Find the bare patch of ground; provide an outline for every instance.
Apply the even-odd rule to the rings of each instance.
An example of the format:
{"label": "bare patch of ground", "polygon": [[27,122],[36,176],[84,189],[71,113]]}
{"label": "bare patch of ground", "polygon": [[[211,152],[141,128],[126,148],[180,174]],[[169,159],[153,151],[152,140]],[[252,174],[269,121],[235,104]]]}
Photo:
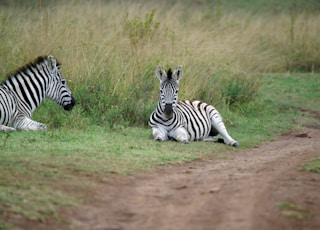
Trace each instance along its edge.
{"label": "bare patch of ground", "polygon": [[[218,230],[249,229],[273,229],[320,229],[320,174],[301,171],[301,166],[307,161],[316,157],[320,157],[320,127],[310,127],[302,132],[293,132],[282,137],[277,141],[252,149],[230,154],[231,159],[194,162],[180,166],[165,167],[154,173],[148,174],[141,174],[125,177],[118,176],[104,181],[94,182],[94,191],[86,196],[91,196],[90,201],[81,207],[63,210],[63,216],[67,222],[58,224],[23,223],[35,229],[105,229],[115,230],[130,229],[176,230],[183,229],[201,230],[212,229]],[[283,210],[277,206],[282,203],[297,205],[302,208],[305,215],[299,217],[293,210]]]}

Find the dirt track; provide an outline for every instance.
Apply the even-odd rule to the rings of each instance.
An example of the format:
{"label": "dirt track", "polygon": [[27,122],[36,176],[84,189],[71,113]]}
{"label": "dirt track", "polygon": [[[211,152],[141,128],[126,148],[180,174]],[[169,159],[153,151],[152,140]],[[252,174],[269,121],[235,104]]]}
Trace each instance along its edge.
{"label": "dirt track", "polygon": [[[182,166],[165,168],[159,172],[148,175],[138,175],[121,178],[116,177],[116,180],[102,184],[97,184],[94,194],[94,201],[88,205],[79,209],[67,210],[65,214],[70,222],[63,227],[70,229],[111,229],[115,230],[126,229],[188,229],[192,230],[217,229],[225,230],[240,229],[320,229],[320,175],[299,170],[302,164],[307,160],[320,156],[320,130],[318,126],[298,133],[291,133],[274,142],[266,144],[254,149],[242,151],[233,155],[232,159],[195,162]],[[313,215],[311,219],[305,218],[301,220],[281,214],[282,210],[277,205],[281,202],[287,202],[299,205],[307,210],[308,216]]]}
{"label": "dirt track", "polygon": [[[49,223],[38,223],[20,220],[18,224],[23,229],[36,229],[113,230],[203,230],[240,230],[315,229],[320,229],[320,174],[306,172],[299,170],[306,161],[316,157],[320,157],[320,126],[315,126],[304,131],[287,134],[276,141],[250,150],[246,150],[230,154],[232,159],[194,162],[180,166],[161,168],[158,172],[150,174],[142,174],[125,177],[115,175],[111,180],[109,176],[93,183],[95,190],[85,195],[91,199],[87,204],[78,208],[62,210],[62,215],[66,222],[60,224],[53,220],[49,220]],[[302,214],[303,218],[298,220],[296,213],[289,212],[290,217],[286,216],[280,212],[293,210],[282,210],[277,205],[282,202],[287,202],[301,206],[305,210],[297,212]]]}

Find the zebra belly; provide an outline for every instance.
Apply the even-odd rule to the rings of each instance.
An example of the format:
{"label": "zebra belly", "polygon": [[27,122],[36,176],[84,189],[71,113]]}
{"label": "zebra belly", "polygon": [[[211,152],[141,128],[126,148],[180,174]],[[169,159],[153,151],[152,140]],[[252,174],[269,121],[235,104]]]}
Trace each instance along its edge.
{"label": "zebra belly", "polygon": [[14,97],[4,89],[1,86],[0,88],[0,124],[3,125],[11,125],[14,116],[14,112],[16,107]]}
{"label": "zebra belly", "polygon": [[200,141],[203,139],[208,137],[210,133],[211,129],[211,120],[209,115],[211,110],[213,109],[213,106],[209,105],[206,103],[199,101],[194,101],[184,100],[186,101],[181,101],[178,103],[177,110],[180,113],[184,120],[184,127],[186,128],[190,138],[190,141]]}

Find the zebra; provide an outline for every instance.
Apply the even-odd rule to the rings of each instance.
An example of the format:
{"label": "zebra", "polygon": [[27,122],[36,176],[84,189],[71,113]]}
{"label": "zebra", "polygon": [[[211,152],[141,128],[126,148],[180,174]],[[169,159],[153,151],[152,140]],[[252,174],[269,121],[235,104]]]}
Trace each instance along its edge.
{"label": "zebra", "polygon": [[[186,143],[190,141],[222,141],[226,144],[236,147],[240,144],[229,135],[223,122],[220,114],[213,106],[198,100],[186,100],[178,101],[179,81],[183,74],[182,66],[180,65],[172,72],[171,68],[166,73],[161,66],[157,66],[155,73],[160,82],[160,94],[158,104],[155,110],[150,114],[149,125],[152,129],[152,133],[155,140],[162,141],[173,139],[179,142]],[[217,138],[218,133],[222,136],[223,140]]]}
{"label": "zebra", "polygon": [[72,110],[76,102],[67,85],[66,80],[60,70],[61,64],[51,55],[47,56],[40,56],[33,61],[20,68],[13,73],[8,75],[7,79],[0,84],[0,131],[7,132],[18,130],[47,130],[47,126],[42,123],[34,121],[31,118],[32,114],[35,110],[46,97],[54,101],[68,111]]}

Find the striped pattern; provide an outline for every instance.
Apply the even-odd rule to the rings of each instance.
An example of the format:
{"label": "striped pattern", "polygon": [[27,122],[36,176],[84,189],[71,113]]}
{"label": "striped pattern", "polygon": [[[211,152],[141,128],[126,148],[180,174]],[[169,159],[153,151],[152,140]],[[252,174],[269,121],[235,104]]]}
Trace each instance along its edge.
{"label": "striped pattern", "polygon": [[67,85],[64,77],[60,71],[60,64],[52,55],[43,57],[39,57],[32,62],[22,67],[9,76],[0,86],[0,131],[14,131],[15,129],[26,130],[45,130],[47,129],[46,125],[35,121],[31,120],[31,115],[44,99],[48,98],[54,101],[60,105],[66,110],[71,110],[75,104],[75,99],[72,97],[71,92]]}
{"label": "striped pattern", "polygon": [[217,110],[213,106],[203,102],[195,100],[195,101],[186,100],[178,101],[179,82],[183,73],[182,68],[180,65],[173,73],[170,68],[167,73],[159,65],[156,70],[156,75],[160,81],[160,92],[158,104],[156,110],[150,115],[149,125],[151,126],[153,135],[156,140],[163,141],[173,139],[187,144],[190,141],[217,141],[216,135],[220,134],[223,138],[223,142],[236,147],[240,144],[232,138],[228,133],[226,129],[221,116]]}

